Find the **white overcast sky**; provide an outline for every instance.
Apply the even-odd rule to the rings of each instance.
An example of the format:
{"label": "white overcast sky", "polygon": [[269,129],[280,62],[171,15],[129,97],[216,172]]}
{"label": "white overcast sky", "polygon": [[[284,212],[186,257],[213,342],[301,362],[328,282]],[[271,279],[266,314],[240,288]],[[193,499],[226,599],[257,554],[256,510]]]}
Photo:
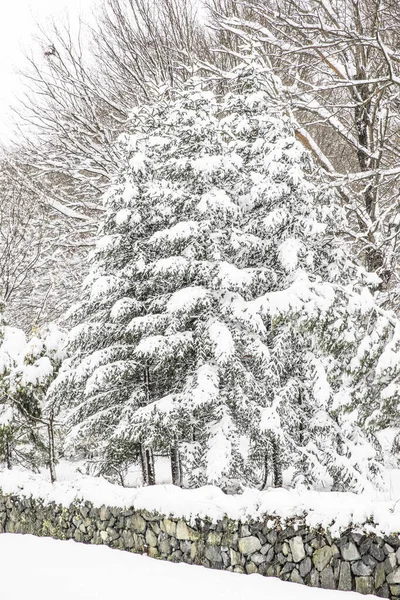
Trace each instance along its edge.
{"label": "white overcast sky", "polygon": [[18,75],[16,75],[17,69],[23,65],[23,52],[29,48],[36,29],[36,23],[44,24],[53,18],[64,19],[67,12],[74,19],[80,14],[86,14],[96,0],[0,0],[0,135],[3,139],[10,137],[9,118],[9,107],[20,84]]}

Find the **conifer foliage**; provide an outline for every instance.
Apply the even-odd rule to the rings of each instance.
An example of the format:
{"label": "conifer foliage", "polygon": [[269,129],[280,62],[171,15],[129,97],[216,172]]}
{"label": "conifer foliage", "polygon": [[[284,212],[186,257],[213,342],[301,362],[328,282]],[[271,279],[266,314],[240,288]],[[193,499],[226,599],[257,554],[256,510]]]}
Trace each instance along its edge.
{"label": "conifer foliage", "polygon": [[45,400],[48,387],[55,377],[64,357],[65,334],[55,324],[50,324],[41,331],[36,330],[28,340],[22,329],[7,326],[3,323],[0,342],[0,460],[5,462],[8,469],[16,465],[20,465],[36,470],[45,465],[49,466],[52,479],[55,479],[54,462],[55,464],[54,417],[52,410],[47,414]]}
{"label": "conifer foliage", "polygon": [[[153,453],[170,453],[173,483],[191,485],[214,483],[224,486],[233,479],[250,485],[282,484],[282,469],[291,465],[297,483],[360,490],[379,473],[377,445],[366,424],[373,405],[378,411],[388,372],[377,367],[393,341],[393,317],[378,310],[365,284],[368,276],[348,260],[346,249],[330,233],[340,226],[343,217],[334,195],[311,179],[316,177],[309,156],[295,140],[290,121],[277,101],[280,86],[260,59],[248,60],[228,74],[226,94],[218,96],[206,82],[192,79],[185,88],[131,112],[130,133],[120,137],[119,144],[125,162],[105,200],[107,212],[85,285],[84,298],[72,311],[76,324],[69,337],[69,357],[51,388],[49,405],[66,410],[69,451],[84,453],[104,475],[120,472],[131,462],[141,460],[145,483],[155,483]],[[392,382],[399,376],[395,368],[389,375]],[[373,337],[377,326],[384,335]]]}

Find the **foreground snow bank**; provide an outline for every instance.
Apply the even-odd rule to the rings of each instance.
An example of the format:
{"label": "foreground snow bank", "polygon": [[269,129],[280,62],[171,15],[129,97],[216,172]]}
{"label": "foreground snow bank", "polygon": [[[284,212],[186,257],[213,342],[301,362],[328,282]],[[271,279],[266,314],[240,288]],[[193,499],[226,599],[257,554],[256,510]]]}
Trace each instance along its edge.
{"label": "foreground snow bank", "polygon": [[[114,598],[144,597],[148,600],[173,600],[186,596],[193,600],[218,600],[225,597],[231,600],[243,600],[244,598],[278,600],[359,600],[360,594],[315,589],[258,575],[244,577],[238,574],[212,570],[201,567],[157,561],[147,557],[114,550],[101,546],[92,546],[43,538],[2,534],[0,538],[0,562],[2,566],[2,597],[17,600],[28,598],[32,600],[83,600],[108,600]],[[21,578],[21,565],[24,565],[24,576]],[[363,596],[371,599],[375,596]]]}
{"label": "foreground snow bank", "polygon": [[228,496],[218,488],[211,486],[190,490],[183,490],[172,485],[160,485],[144,488],[124,488],[109,483],[103,479],[68,473],[68,477],[52,485],[44,475],[35,475],[29,472],[16,470],[0,472],[0,488],[4,494],[13,494],[23,497],[41,498],[45,503],[55,502],[67,506],[76,501],[85,500],[89,501],[95,506],[133,507],[138,510],[145,509],[169,516],[180,517],[189,521],[195,517],[208,518],[215,522],[226,515],[235,520],[260,519],[266,516],[276,516],[286,520],[296,517],[303,520],[307,526],[314,528],[321,526],[337,536],[351,525],[353,530],[359,528],[379,534],[400,533],[400,502],[374,500],[366,496],[349,493],[320,492],[271,489],[262,492],[248,489],[242,495]]}

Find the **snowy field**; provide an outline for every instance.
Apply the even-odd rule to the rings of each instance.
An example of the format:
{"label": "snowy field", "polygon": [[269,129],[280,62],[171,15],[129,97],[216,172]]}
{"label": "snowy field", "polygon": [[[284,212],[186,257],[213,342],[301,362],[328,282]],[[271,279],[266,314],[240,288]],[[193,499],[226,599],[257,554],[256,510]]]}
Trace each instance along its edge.
{"label": "snowy field", "polygon": [[[101,546],[92,546],[25,535],[2,534],[0,538],[1,598],[9,600],[85,600],[135,599],[144,597],[148,600],[176,600],[182,598],[193,600],[221,600],[225,598],[232,600],[332,600],[360,600],[360,594],[316,589],[292,583],[282,582],[274,578],[265,578],[259,575],[243,575],[207,569],[201,567],[170,563]],[[374,597],[364,595],[365,599]]]}

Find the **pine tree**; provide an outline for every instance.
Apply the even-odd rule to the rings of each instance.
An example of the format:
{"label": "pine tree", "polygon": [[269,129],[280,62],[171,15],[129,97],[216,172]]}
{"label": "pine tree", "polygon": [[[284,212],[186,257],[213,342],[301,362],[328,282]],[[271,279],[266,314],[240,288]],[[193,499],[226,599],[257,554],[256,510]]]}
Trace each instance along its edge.
{"label": "pine tree", "polygon": [[[380,473],[376,441],[366,427],[372,404],[377,402],[383,384],[376,368],[393,336],[394,317],[378,310],[366,285],[372,278],[348,259],[346,247],[331,233],[343,225],[344,217],[333,193],[320,183],[311,183],[316,176],[310,157],[295,140],[290,122],[275,99],[278,84],[260,59],[248,60],[228,74],[228,92],[219,98],[205,81],[192,80],[182,89],[152,105],[133,110],[129,133],[119,140],[126,163],[106,198],[107,213],[82,301],[72,312],[77,323],[70,336],[69,358],[50,392],[52,405],[67,406],[68,440],[71,449],[85,449],[106,474],[122,461],[141,459],[145,482],[154,482],[153,452],[170,453],[173,481],[180,485],[184,473],[189,484],[216,483],[223,486],[233,480],[254,485],[267,484],[271,473],[274,485],[282,485],[283,467],[294,467],[294,480],[302,484],[361,490]],[[373,342],[374,330],[380,324],[385,334]],[[103,460],[114,455],[113,448],[123,448],[117,459]]]}
{"label": "pine tree", "polygon": [[0,432],[0,454],[9,469],[16,464],[35,470],[46,464],[50,467],[51,479],[55,479],[54,465],[55,461],[53,414],[45,414],[45,398],[48,387],[55,377],[64,357],[63,349],[65,334],[56,326],[52,324],[41,330],[36,330],[28,341],[24,332],[17,328],[3,326],[3,334],[0,346],[0,388],[1,396],[0,417],[1,421]]}

